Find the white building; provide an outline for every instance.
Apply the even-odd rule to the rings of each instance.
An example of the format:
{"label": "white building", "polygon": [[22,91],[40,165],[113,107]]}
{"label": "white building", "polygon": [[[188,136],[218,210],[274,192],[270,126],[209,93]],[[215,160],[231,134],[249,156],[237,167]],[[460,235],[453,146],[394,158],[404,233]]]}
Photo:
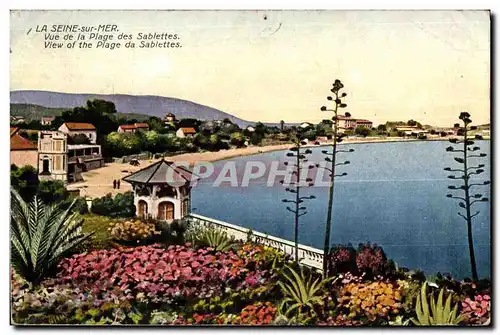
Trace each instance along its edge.
{"label": "white building", "polygon": [[162,221],[172,222],[174,220],[182,218],[190,213],[190,194],[191,190],[190,183],[193,179],[193,175],[190,171],[183,167],[177,166],[172,162],[166,161],[162,160],[144,168],[124,178],[123,181],[131,183],[134,195],[134,202],[136,209],[136,216],[146,218],[153,218]]}
{"label": "white building", "polygon": [[189,137],[191,137],[195,135],[196,134],[196,130],[192,127],[181,127],[183,128],[179,128],[176,132],[176,136],[180,138]]}
{"label": "white building", "polygon": [[96,144],[97,137],[97,133],[96,129],[93,125],[89,123],[69,122],[65,122],[60,126],[58,130],[63,133],[67,135],[72,137],[76,135],[83,134],[89,139],[91,144]]}

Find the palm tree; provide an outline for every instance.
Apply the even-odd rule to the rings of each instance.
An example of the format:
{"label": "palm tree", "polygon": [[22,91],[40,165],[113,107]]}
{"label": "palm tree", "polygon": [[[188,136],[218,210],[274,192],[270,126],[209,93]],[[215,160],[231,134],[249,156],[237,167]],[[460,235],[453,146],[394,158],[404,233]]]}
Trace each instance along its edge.
{"label": "palm tree", "polygon": [[280,123],[280,129],[282,133],[284,129],[284,124],[285,124],[284,120],[281,120]]}
{"label": "palm tree", "polygon": [[47,272],[55,266],[64,253],[84,242],[92,234],[81,234],[83,219],[78,219],[78,213],[72,212],[76,199],[66,208],[65,203],[58,203],[50,205],[45,205],[40,198],[36,197],[29,203],[25,202],[16,190],[11,188],[11,265],[24,279],[34,285],[38,284]]}

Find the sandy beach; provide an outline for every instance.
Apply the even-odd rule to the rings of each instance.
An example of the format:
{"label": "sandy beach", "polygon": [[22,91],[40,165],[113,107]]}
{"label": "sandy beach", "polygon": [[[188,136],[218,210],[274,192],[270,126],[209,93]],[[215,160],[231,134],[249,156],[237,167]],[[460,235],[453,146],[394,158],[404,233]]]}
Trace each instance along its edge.
{"label": "sandy beach", "polygon": [[[128,163],[107,163],[104,167],[86,172],[82,173],[84,181],[68,185],[68,190],[80,190],[80,196],[93,198],[97,197],[101,197],[109,193],[113,195],[131,190],[130,184],[122,181],[120,184],[120,189],[113,189],[113,180],[122,178],[128,175],[160,160],[160,159],[140,160],[140,166],[133,166]],[[290,148],[292,144],[275,145],[260,147],[251,147],[223,150],[216,152],[203,152],[182,154],[166,158],[167,160],[177,162],[186,162],[191,165],[199,161],[210,162],[242,156],[247,156],[266,152],[284,150]]]}
{"label": "sandy beach", "polygon": [[[113,180],[120,179],[153,163],[159,161],[159,159],[140,160],[140,166],[133,166],[128,163],[107,163],[104,167],[94,170],[82,173],[84,181],[68,185],[68,190],[80,190],[80,196],[93,198],[97,197],[101,197],[109,193],[113,195],[131,190],[130,184],[122,181],[120,185],[120,189],[113,189]],[[189,153],[177,155],[166,158],[170,161],[179,162],[186,162],[191,165],[197,162],[210,162],[243,156],[248,156],[267,152],[283,150],[290,148],[293,144],[280,144],[260,147],[256,146],[223,150],[216,152],[205,152]],[[372,143],[399,142],[419,141],[415,139],[395,138],[349,138],[344,140],[342,144]],[[320,146],[325,146],[330,145],[330,143],[321,143]],[[447,140],[442,137],[435,140]],[[318,146],[312,144],[309,146]]]}

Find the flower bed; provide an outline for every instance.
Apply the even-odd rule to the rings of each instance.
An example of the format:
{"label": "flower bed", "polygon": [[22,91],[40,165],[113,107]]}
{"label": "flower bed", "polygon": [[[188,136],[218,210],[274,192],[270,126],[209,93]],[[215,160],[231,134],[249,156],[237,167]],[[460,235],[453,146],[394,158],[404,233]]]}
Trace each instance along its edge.
{"label": "flower bed", "polygon": [[[191,325],[195,324],[234,325],[308,325],[329,326],[412,325],[410,319],[415,317],[415,302],[423,282],[410,271],[389,276],[343,273],[336,280],[328,281],[311,295],[299,288],[300,304],[311,308],[292,309],[294,297],[290,295],[285,308],[283,303],[284,295],[277,282],[288,283],[292,290],[294,285],[284,279],[286,265],[294,267],[283,254],[272,248],[251,244],[237,245],[235,249],[222,252],[209,248],[193,248],[190,244],[165,247],[154,245],[93,251],[64,258],[58,265],[59,271],[55,277],[47,279],[36,288],[31,288],[12,271],[12,309],[14,322],[24,324],[152,324]],[[458,312],[464,315],[461,325],[486,325],[491,316],[489,287],[440,278],[439,289],[434,284],[429,286],[429,295],[437,296],[440,287],[447,287],[447,292],[455,292],[453,303],[458,305]],[[297,288],[322,278],[313,270],[303,275],[309,282],[297,283]],[[288,270],[288,279],[294,278]]]}

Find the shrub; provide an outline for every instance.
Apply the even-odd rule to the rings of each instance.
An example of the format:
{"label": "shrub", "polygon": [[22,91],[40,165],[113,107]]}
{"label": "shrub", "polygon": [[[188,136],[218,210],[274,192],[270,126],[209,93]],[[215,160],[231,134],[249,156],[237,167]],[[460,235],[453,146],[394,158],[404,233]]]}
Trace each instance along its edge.
{"label": "shrub", "polygon": [[291,274],[291,278],[283,271],[282,276],[287,280],[278,282],[284,297],[280,305],[280,311],[286,305],[288,305],[288,309],[283,313],[285,316],[289,316],[291,312],[296,311],[297,318],[302,319],[303,317],[307,320],[311,318],[317,317],[316,307],[323,305],[325,297],[325,293],[323,290],[329,282],[336,280],[336,278],[332,277],[323,279],[319,277],[315,279],[311,276],[306,277],[302,271],[299,276],[291,267],[286,267]]}
{"label": "shrub", "polygon": [[346,246],[337,246],[331,249],[327,256],[328,260],[328,275],[333,276],[339,274],[348,273],[357,273],[358,271],[356,263],[356,250],[350,245]]}
{"label": "shrub", "polygon": [[371,246],[368,242],[368,244],[360,244],[357,253],[356,259],[356,263],[358,271],[362,273],[365,272],[368,276],[373,278],[378,275],[387,276],[394,271],[394,267],[393,263],[388,261],[385,253],[382,248],[376,245]]}
{"label": "shrub", "polygon": [[491,308],[490,310],[491,297],[488,295],[476,295],[473,300],[467,297],[462,303],[462,314],[464,315],[464,319],[470,324],[478,324],[485,325],[489,323],[491,316]]}
{"label": "shrub", "polygon": [[232,323],[234,324],[249,325],[267,325],[272,323],[275,317],[276,313],[276,309],[271,302],[260,302],[255,304],[249,305],[245,307]]}
{"label": "shrub", "polygon": [[161,233],[156,230],[156,225],[152,222],[148,222],[144,220],[135,219],[135,220],[118,221],[110,222],[110,228],[108,228],[111,236],[119,241],[134,242],[138,243],[142,240],[147,239],[155,235],[159,235]]}
{"label": "shrub", "polygon": [[370,322],[382,322],[387,321],[391,315],[397,315],[403,307],[401,301],[401,291],[391,283],[385,282],[372,282],[370,283],[351,283],[343,286],[337,299],[341,309],[347,309],[349,319],[367,318]]}
{"label": "shrub", "polygon": [[133,193],[131,192],[126,192],[124,193],[119,193],[113,198],[111,194],[108,194],[104,197],[94,199],[92,202],[91,212],[98,215],[113,217],[135,217],[135,209]]}
{"label": "shrub", "polygon": [[432,290],[430,296],[430,302],[427,301],[427,281],[422,285],[421,294],[417,296],[417,299],[415,312],[417,316],[417,319],[413,318],[411,319],[414,324],[419,326],[440,325],[457,325],[464,319],[464,315],[459,315],[457,318],[457,305],[454,306],[453,311],[451,308],[451,303],[454,293],[449,293],[445,303],[443,304],[444,289],[440,289],[439,297],[436,304]]}
{"label": "shrub", "polygon": [[354,276],[362,276],[366,279],[373,279],[378,276],[386,277],[392,277],[396,274],[394,262],[388,260],[382,248],[376,245],[372,245],[368,244],[360,244],[357,250],[353,248],[350,244],[346,246],[336,246],[332,248],[327,256],[328,265],[327,270],[330,276],[349,273]]}
{"label": "shrub", "polygon": [[76,213],[70,213],[75,201],[64,211],[61,204],[47,206],[37,197],[29,204],[24,201],[17,191],[11,189],[12,204],[11,215],[11,262],[13,267],[24,279],[33,284],[37,284],[56,264],[65,252],[77,246],[89,238],[90,234],[81,234],[83,220],[78,218]]}

